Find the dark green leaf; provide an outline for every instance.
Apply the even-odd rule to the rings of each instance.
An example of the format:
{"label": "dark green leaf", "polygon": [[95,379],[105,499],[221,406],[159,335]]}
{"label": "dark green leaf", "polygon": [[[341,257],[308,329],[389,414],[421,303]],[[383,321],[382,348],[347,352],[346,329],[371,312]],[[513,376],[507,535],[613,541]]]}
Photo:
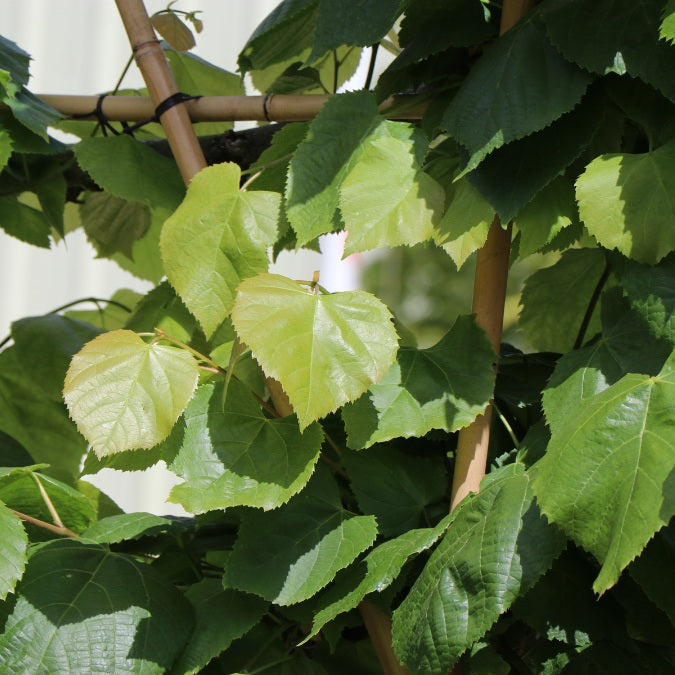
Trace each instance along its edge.
{"label": "dark green leaf", "polygon": [[4,467],[21,467],[33,464],[33,460],[23,446],[12,437],[0,430],[0,465]]}
{"label": "dark green leaf", "polygon": [[124,513],[103,518],[95,522],[82,532],[82,538],[102,544],[108,544],[115,543],[167,531],[172,524],[171,520],[148,513],[137,512],[133,513]]}
{"label": "dark green leaf", "polygon": [[185,432],[181,448],[170,469],[186,481],[171,489],[170,500],[183,505],[189,512],[196,513],[236,506],[260,507],[266,510],[278,507],[303,488],[313,472],[323,439],[323,434],[318,424],[313,424],[300,434],[296,417],[270,418],[264,415],[260,406],[245,386],[237,380],[231,379],[225,400],[222,386],[207,384],[200,387],[184,414]]}
{"label": "dark green leaf", "polygon": [[261,619],[268,607],[268,603],[258,597],[230,589],[224,589],[219,579],[205,579],[187,589],[186,596],[193,606],[195,615],[195,627],[186,647],[170,672],[178,674],[198,673],[213,658],[228,648],[233,641],[245,634]]}
{"label": "dark green leaf", "polygon": [[18,121],[28,129],[42,138],[46,141],[48,140],[47,127],[62,119],[62,115],[53,108],[34,95],[24,87],[23,87],[13,95],[4,97],[4,101]]}
{"label": "dark green leaf", "polygon": [[42,136],[36,134],[20,123],[7,111],[0,111],[0,128],[9,133],[13,150],[18,153],[46,155],[52,155],[61,153],[67,150],[67,145],[49,136],[46,141]]}
{"label": "dark green leaf", "polygon": [[35,386],[40,388],[50,398],[60,403],[62,399],[62,394],[65,377],[72,356],[81,349],[84,344],[102,332],[90,324],[53,314],[43,316],[23,318],[13,323],[11,329],[17,359],[25,374],[26,378],[31,379],[39,372],[39,377],[35,378]]}
{"label": "dark green leaf", "polygon": [[0,636],[0,659],[7,675],[22,675],[27,672],[74,672],[83,673],[104,672],[140,672],[150,674],[166,672],[188,639],[193,623],[192,609],[182,595],[151,569],[128,556],[112,553],[104,548],[71,540],[58,540],[39,547],[32,554],[25,574],[17,589],[18,599],[7,621],[4,634]]}
{"label": "dark green leaf", "polygon": [[591,79],[582,70],[565,60],[549,43],[540,24],[534,17],[520,22],[484,52],[482,57],[468,75],[444,115],[441,126],[466,148],[470,156],[466,170],[474,169],[494,149],[542,129],[573,109],[580,101]]}
{"label": "dark green leaf", "polygon": [[10,235],[30,244],[44,248],[50,248],[50,236],[51,225],[43,213],[21,202],[15,197],[0,196],[0,226]]}
{"label": "dark green leaf", "polygon": [[556,529],[548,525],[534,502],[529,478],[521,465],[511,465],[489,475],[480,492],[465,499],[457,509],[452,525],[427,563],[422,573],[393,617],[393,637],[396,654],[406,666],[419,673],[442,673],[448,671],[463,652],[486,632],[504,611],[546,571],[563,547],[563,541]]}
{"label": "dark green leaf", "polygon": [[455,431],[471,423],[485,408],[492,395],[494,380],[493,363],[494,353],[486,336],[471,317],[458,317],[452,329],[435,346],[422,350],[404,347],[399,350],[396,362],[384,377],[355,402],[344,407],[343,413],[350,447],[358,449],[397,437],[421,436],[433,429]]}
{"label": "dark green leaf", "polygon": [[8,72],[13,82],[17,85],[24,85],[28,83],[29,75],[29,68],[30,56],[13,42],[5,38],[0,36],[0,69],[4,70]]}
{"label": "dark green leaf", "polygon": [[0,601],[4,601],[7,595],[13,591],[17,581],[22,577],[25,566],[28,538],[19,518],[14,514],[0,501],[0,537],[2,544],[0,551]]}
{"label": "dark green leaf", "polygon": [[244,519],[226,571],[226,582],[234,588],[254,593],[279,605],[293,604],[311,597],[332,580],[339,570],[347,566],[376,539],[377,527],[374,516],[355,516],[345,511],[341,505],[337,486],[329,473],[318,466],[315,475],[302,493],[294,498],[286,505],[269,513],[249,512]]}

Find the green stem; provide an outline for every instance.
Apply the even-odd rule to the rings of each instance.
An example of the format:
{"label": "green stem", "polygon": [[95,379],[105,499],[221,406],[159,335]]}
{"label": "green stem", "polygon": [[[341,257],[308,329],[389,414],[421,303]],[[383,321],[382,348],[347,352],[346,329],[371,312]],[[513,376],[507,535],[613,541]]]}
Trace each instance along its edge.
{"label": "green stem", "polygon": [[199,360],[211,366],[220,374],[226,375],[227,371],[214,361],[197,350],[183,342],[169,335],[163,329],[156,328],[154,334],[140,334],[143,335],[154,335],[153,341],[165,340],[174,344],[188,351]]}
{"label": "green stem", "polygon": [[114,87],[110,93],[114,95],[117,93],[121,86],[123,80],[132,64],[134,60],[134,55],[132,54],[129,58],[120,75]]}
{"label": "green stem", "polygon": [[339,68],[340,64],[337,55],[337,51],[333,49],[333,62],[334,66],[333,81],[333,94],[337,94],[338,84],[338,78]]}
{"label": "green stem", "polygon": [[510,437],[516,449],[520,448],[520,442],[517,437],[511,426],[506,418],[500,410],[495,401],[493,401],[493,407],[497,414],[500,420]]}
{"label": "green stem", "polygon": [[364,85],[364,90],[369,90],[371,85],[374,72],[376,59],[379,48],[379,42],[371,46],[371,53],[370,58],[369,65],[366,78]]}
{"label": "green stem", "polygon": [[610,267],[607,262],[592,294],[581,324],[574,344],[573,349],[579,349],[583,344],[584,338],[603,288],[608,280],[610,273]]}
{"label": "green stem", "polygon": [[63,536],[67,536],[73,538],[80,538],[77,534],[64,526],[59,527],[12,509],[9,510],[22,520],[41,528],[60,535]]}
{"label": "green stem", "polygon": [[51,516],[54,523],[57,527],[66,529],[62,520],[51,499],[39,478],[35,473],[31,473],[32,478],[34,479],[38,486],[39,491],[44,502]]}

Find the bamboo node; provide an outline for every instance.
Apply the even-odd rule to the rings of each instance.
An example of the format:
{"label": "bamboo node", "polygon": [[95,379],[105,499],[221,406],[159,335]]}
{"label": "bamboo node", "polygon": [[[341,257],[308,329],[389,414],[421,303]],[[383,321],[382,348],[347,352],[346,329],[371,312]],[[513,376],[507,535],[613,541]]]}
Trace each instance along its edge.
{"label": "bamboo node", "polygon": [[262,105],[264,117],[269,123],[273,121],[271,117],[270,112],[271,108],[270,107],[272,98],[275,97],[273,93],[267,94],[263,97]]}

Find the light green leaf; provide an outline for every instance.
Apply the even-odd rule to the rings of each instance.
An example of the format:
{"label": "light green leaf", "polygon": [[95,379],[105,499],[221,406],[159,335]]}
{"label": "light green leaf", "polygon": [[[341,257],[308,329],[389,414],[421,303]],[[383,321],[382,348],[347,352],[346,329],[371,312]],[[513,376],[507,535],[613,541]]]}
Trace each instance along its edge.
{"label": "light green leaf", "polygon": [[5,600],[7,594],[12,592],[18,580],[22,577],[25,566],[28,538],[19,518],[14,514],[0,501],[0,538],[2,542],[0,549],[0,601]]}
{"label": "light green leaf", "polygon": [[67,310],[62,316],[73,320],[85,322],[104,331],[113,330],[124,327],[136,305],[144,295],[131,290],[122,288],[116,291],[110,298],[111,302],[102,301],[94,303],[95,309]]}
{"label": "light green leaf", "polygon": [[150,17],[150,21],[152,26],[159,35],[175,49],[182,51],[193,48],[196,44],[192,33],[189,28],[185,25],[175,13],[171,12],[155,14]]}
{"label": "light green leaf", "polygon": [[267,248],[276,240],[280,197],[277,193],[259,191],[239,192],[240,169],[236,164],[228,163],[205,168],[193,178],[184,201],[164,225],[160,242],[162,257],[168,278],[189,309],[196,317],[209,337],[229,314],[234,302],[235,289],[241,280],[268,270]]}
{"label": "light green leaf", "polygon": [[[85,343],[99,335],[101,331],[90,324],[53,314],[43,316],[22,318],[11,325],[11,333],[15,346],[17,359],[27,378],[34,379],[34,385],[42,389],[45,394],[55,401],[61,403],[64,379],[72,356],[81,349]],[[35,372],[40,374],[38,378],[34,378]]]}
{"label": "light green leaf", "polygon": [[[586,309],[605,267],[605,256],[601,249],[572,249],[564,252],[560,260],[551,266],[538,270],[527,279],[520,300],[521,307],[520,326],[527,338],[536,349],[564,353],[570,350],[574,344]],[[587,339],[592,337],[598,329],[597,316],[589,326],[586,332]]]}
{"label": "light green leaf", "polygon": [[490,226],[495,216],[494,209],[472,185],[467,178],[462,178],[456,184],[447,187],[452,196],[448,207],[434,231],[434,240],[437,245],[442,247],[451,258],[459,270],[473,252],[482,247],[486,240]]}
{"label": "light green leaf", "polygon": [[224,589],[219,579],[204,579],[198,583],[190,586],[185,595],[193,605],[196,621],[192,635],[182,654],[172,668],[171,673],[187,675],[197,673],[213,658],[228,648],[232,642],[246,633],[257,624],[267,610],[269,604],[258,597],[230,589]]}
{"label": "light green leaf", "polygon": [[51,248],[50,235],[51,225],[42,212],[23,203],[13,196],[0,196],[0,226],[10,235],[27,243],[44,248]]}
{"label": "light green leaf", "polygon": [[625,255],[639,262],[654,264],[675,248],[675,230],[672,225],[675,220],[675,139],[653,151],[642,154],[609,154],[598,157],[589,164],[576,181],[576,194],[581,217],[590,233],[606,248],[615,248]]}
{"label": "light green leaf", "polygon": [[323,440],[323,434],[319,425],[315,424],[300,432],[295,417],[271,418],[265,416],[255,398],[241,382],[232,378],[224,401],[223,385],[206,384],[200,387],[184,414],[185,432],[180,451],[169,468],[186,482],[172,488],[169,500],[180,504],[192,514],[236,506],[260,507],[266,510],[277,508],[305,486],[313,471]]}
{"label": "light green leaf", "polygon": [[660,39],[668,41],[675,46],[675,0],[668,0],[662,14],[662,21],[659,28]]}
{"label": "light green leaf", "polygon": [[[542,129],[578,105],[591,79],[579,68],[564,59],[549,43],[540,24],[533,17],[524,19],[487,49],[466,78],[444,114],[441,125],[468,150],[470,156],[465,170],[469,171],[477,167],[486,155],[503,145]],[[557,85],[551,89],[551,82]]]}
{"label": "light green leaf", "polygon": [[112,195],[130,201],[140,202],[152,207],[161,207],[173,210],[178,206],[185,192],[185,187],[179,171],[174,161],[163,156],[126,134],[113,136],[101,137],[91,137],[83,140],[74,146],[74,154],[81,168],[86,171],[97,184]]}
{"label": "light green leaf", "polygon": [[171,520],[148,513],[140,512],[124,513],[103,518],[95,522],[80,535],[85,539],[101,543],[109,544],[138,538],[144,536],[168,530],[172,524]]}
{"label": "light green leaf", "polygon": [[136,672],[150,675],[166,672],[188,639],[193,623],[192,609],[179,591],[147,565],[141,564],[131,557],[113,553],[102,547],[71,540],[57,540],[36,548],[30,557],[24,577],[17,587],[17,599],[0,638],[0,660],[7,675],[23,675],[27,673],[53,673]]}
{"label": "light green leaf", "polygon": [[239,287],[231,319],[242,342],[247,344],[267,375],[276,379],[281,383],[298,417],[301,429],[363,393],[370,385],[380,380],[390,367],[396,355],[397,338],[388,309],[375,297],[360,290],[323,295],[302,287],[294,281],[278,275],[262,274],[244,281]]}
{"label": "light green leaf", "polygon": [[401,662],[417,673],[446,673],[467,648],[486,633],[499,616],[545,572],[564,546],[564,540],[555,529],[547,524],[534,502],[528,477],[521,465],[508,465],[497,474],[491,473],[479,492],[465,499],[456,510],[452,524],[407,596],[393,615],[393,639],[395,651]]}
{"label": "light green leaf", "polygon": [[348,611],[357,606],[368,593],[380,592],[389,586],[399,575],[404,565],[412,556],[431,547],[445,531],[455,514],[446,516],[435,528],[411,529],[398,537],[385,542],[376,547],[361,561],[351,566],[340,574],[333,585],[318,599],[317,608],[309,635],[305,638],[304,643],[318,633],[324,625],[340,614]]}
{"label": "light green leaf", "polygon": [[355,449],[366,448],[376,443],[399,437],[422,436],[432,429],[455,431],[471,423],[477,415],[484,411],[493,393],[494,373],[492,366],[495,356],[489,340],[470,315],[458,318],[449,332],[435,346],[422,350],[406,347],[400,348],[396,363],[379,382],[370,387],[369,392],[342,410],[350,446]]}
{"label": "light green leaf", "polygon": [[137,334],[127,330],[117,330],[102,335],[87,344],[74,356],[67,373],[64,388],[64,398],[72,417],[99,457],[135,448],[150,448],[166,438],[196,388],[199,373],[197,363],[189,352],[174,347],[144,342]]}
{"label": "light green leaf", "polygon": [[80,214],[83,226],[88,238],[94,242],[100,257],[107,257],[118,251],[133,259],[133,244],[148,231],[151,221],[151,215],[147,205],[137,202],[127,201],[104,192],[87,193],[80,207]]}
{"label": "light green leaf", "polygon": [[565,176],[559,176],[535,196],[533,200],[522,209],[515,219],[515,223],[520,233],[520,237],[518,254],[521,259],[536,252],[548,243],[566,227],[578,222],[578,218],[572,183]]}
{"label": "light green leaf", "polygon": [[377,535],[377,526],[374,516],[355,516],[345,511],[341,505],[338,488],[329,472],[319,466],[314,476],[304,491],[284,506],[267,514],[252,512],[246,514],[228,564],[225,580],[234,588],[254,593],[279,605],[290,605],[311,597],[332,580],[340,569],[344,568],[373,543]]}
{"label": "light green leaf", "polygon": [[443,210],[445,197],[443,189],[434,179],[420,170],[416,160],[413,140],[407,142],[391,137],[383,137],[370,142],[340,186],[340,210],[348,235],[345,247],[345,255],[385,246],[414,245],[430,238]]}
{"label": "light green leaf", "polygon": [[440,502],[442,512],[447,511],[447,496],[449,492],[449,477],[442,457],[438,455],[421,456],[413,451],[407,453],[390,443],[373,447],[364,452],[343,452],[342,459],[355,497],[362,513],[376,515],[379,533],[386,537],[396,536],[408,530],[429,524]]}
{"label": "light green leaf", "polygon": [[[603,565],[594,584],[594,590],[600,594],[615,584],[625,566],[638,555],[655,532],[668,522],[675,511],[675,501],[666,481],[675,466],[675,448],[672,431],[675,388],[675,353],[656,377],[630,373],[597,395],[586,400],[583,407],[570,411],[555,425],[546,455],[535,465],[534,489],[543,512],[581,546],[593,554]],[[558,403],[552,392],[547,399],[548,408]]]}
{"label": "light green leaf", "polygon": [[2,128],[0,128],[0,172],[6,166],[13,151],[13,146],[11,136]]}

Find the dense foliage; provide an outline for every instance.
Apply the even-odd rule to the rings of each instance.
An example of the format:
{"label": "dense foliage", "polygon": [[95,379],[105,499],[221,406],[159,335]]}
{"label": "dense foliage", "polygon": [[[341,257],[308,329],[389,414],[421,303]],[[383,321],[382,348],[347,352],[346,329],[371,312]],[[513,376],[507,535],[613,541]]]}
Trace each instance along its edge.
{"label": "dense foliage", "polygon": [[[252,168],[225,163],[206,168],[185,188],[175,164],[142,142],[162,131],[155,125],[135,135],[99,135],[85,122],[66,122],[27,90],[28,56],[10,41],[0,40],[0,227],[31,245],[46,247],[63,235],[65,197],[79,201],[79,222],[99,253],[157,286],[143,298],[124,291],[94,311],[71,309],[16,321],[0,353],[0,657],[3,673],[109,672],[176,673],[381,673],[357,609],[365,599],[393,617],[393,645],[397,658],[414,673],[509,673],[669,673],[675,666],[675,553],[671,520],[675,507],[675,10],[672,0],[543,0],[509,32],[498,38],[500,6],[485,0],[284,0],[245,43],[237,65],[261,91],[280,94],[332,92],[353,73],[362,51],[373,60],[386,47],[396,56],[372,87],[333,96],[312,122],[284,125]],[[532,353],[504,343],[495,376],[492,345],[471,315],[461,315],[436,344],[423,348],[380,299],[364,291],[328,293],[317,279],[295,280],[267,273],[270,251],[311,245],[327,232],[347,230],[346,254],[426,242],[447,252],[447,265],[461,267],[484,242],[495,212],[514,226],[513,260],[553,252],[525,281],[518,327]],[[184,519],[126,512],[81,478],[107,467],[139,471],[162,460],[181,480],[169,497],[195,516]],[[471,423],[495,399],[489,470],[480,489],[448,515],[457,431]],[[183,43],[165,48],[181,90],[191,94],[240,94],[243,79],[191,56]],[[395,112],[427,104],[421,124],[389,120],[377,105],[395,93]],[[78,195],[66,181],[74,161],[99,188]],[[47,126],[66,127],[83,137],[72,149],[47,136]],[[186,34],[171,12],[154,25],[170,41]],[[276,409],[267,377],[280,381],[295,414]]]}

